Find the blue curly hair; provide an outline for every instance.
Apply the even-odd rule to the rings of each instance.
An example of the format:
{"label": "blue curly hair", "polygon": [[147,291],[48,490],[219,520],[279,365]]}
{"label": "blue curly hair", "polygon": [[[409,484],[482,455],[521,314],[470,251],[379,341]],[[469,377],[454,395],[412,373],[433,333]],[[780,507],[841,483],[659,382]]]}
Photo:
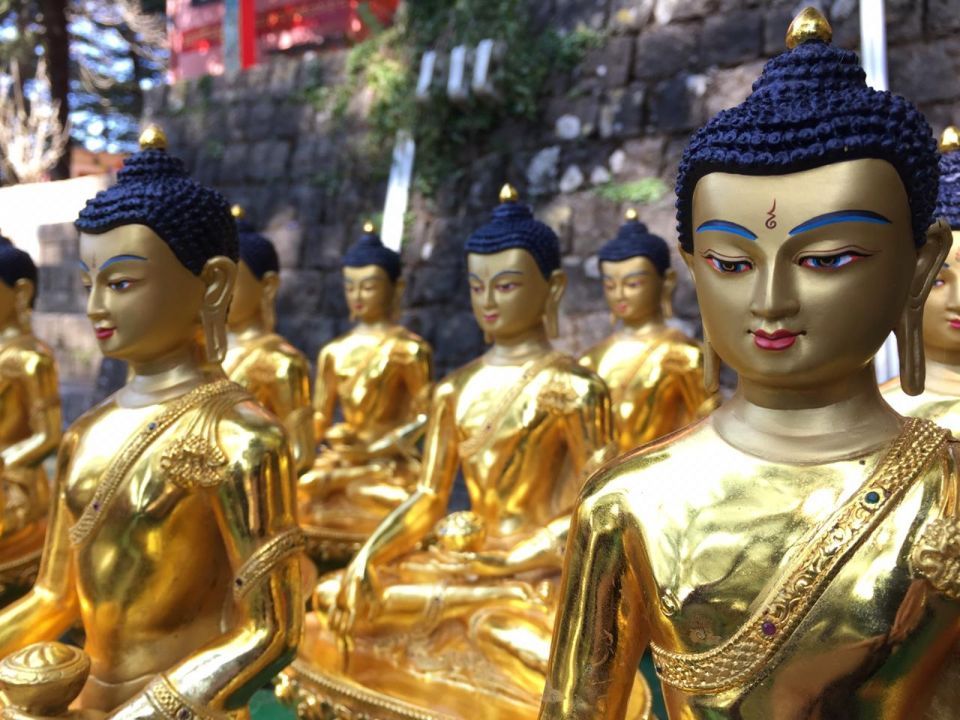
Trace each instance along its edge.
{"label": "blue curly hair", "polygon": [[938,183],[938,147],[926,119],[911,102],[900,96],[870,89],[856,53],[831,46],[821,40],[807,41],[767,62],[749,97],[742,104],[720,112],[694,135],[682,156],[676,186],[677,226],[681,248],[693,252],[692,201],[695,185],[705,175],[718,171],[750,175],[774,175],[787,174],[854,159],[878,159],[887,161],[896,169],[905,187],[910,206],[914,241],[918,247],[925,242],[926,232],[933,219]]}

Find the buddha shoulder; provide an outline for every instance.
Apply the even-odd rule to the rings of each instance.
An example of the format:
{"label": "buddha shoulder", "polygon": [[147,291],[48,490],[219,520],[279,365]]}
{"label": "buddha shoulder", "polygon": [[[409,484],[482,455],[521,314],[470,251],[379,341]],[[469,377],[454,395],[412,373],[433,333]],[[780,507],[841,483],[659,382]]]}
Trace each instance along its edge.
{"label": "buddha shoulder", "polygon": [[0,373],[5,377],[16,377],[22,375],[32,375],[46,371],[54,371],[57,367],[52,349],[43,342],[32,336],[24,336],[13,343],[3,352],[0,361]]}
{"label": "buddha shoulder", "polygon": [[265,348],[275,358],[275,362],[279,370],[284,370],[290,368],[307,369],[309,366],[305,355],[298,349],[292,345],[281,336],[275,334]]}
{"label": "buddha shoulder", "polygon": [[570,355],[560,355],[554,363],[544,370],[547,376],[545,389],[566,387],[577,397],[593,395],[608,395],[607,385],[593,369],[584,366]]}
{"label": "buddha shoulder", "polygon": [[[579,513],[582,521],[597,514],[601,516],[623,512],[621,519],[628,517],[636,518],[640,509],[664,507],[676,502],[677,497],[695,498],[698,494],[696,486],[705,472],[704,463],[696,458],[717,456],[709,448],[716,448],[721,455],[726,452],[741,453],[722,442],[708,418],[657,439],[608,462],[597,470],[585,484],[580,497]],[[707,466],[714,467],[712,460]]]}
{"label": "buddha shoulder", "polygon": [[392,360],[405,363],[421,361],[432,357],[432,348],[423,338],[402,326],[398,326],[390,349],[390,356]]}
{"label": "buddha shoulder", "polygon": [[693,369],[702,365],[703,352],[701,346],[694,340],[677,329],[671,328],[664,335],[662,342],[663,352],[663,363],[678,369]]}

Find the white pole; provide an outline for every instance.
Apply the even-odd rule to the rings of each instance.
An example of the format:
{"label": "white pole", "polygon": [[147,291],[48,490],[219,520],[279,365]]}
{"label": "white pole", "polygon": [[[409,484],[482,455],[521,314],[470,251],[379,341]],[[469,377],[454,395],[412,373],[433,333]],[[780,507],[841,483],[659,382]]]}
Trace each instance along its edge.
{"label": "white pole", "polygon": [[[859,6],[861,37],[861,61],[866,74],[867,84],[877,90],[888,90],[888,84],[884,0],[860,0]],[[896,341],[893,335],[890,335],[875,357],[875,371],[879,382],[884,382],[899,375],[899,366]]]}
{"label": "white pole", "polygon": [[385,246],[396,251],[400,250],[403,237],[405,217],[407,209],[415,157],[415,143],[410,132],[401,130],[397,133],[383,214],[381,238]]}

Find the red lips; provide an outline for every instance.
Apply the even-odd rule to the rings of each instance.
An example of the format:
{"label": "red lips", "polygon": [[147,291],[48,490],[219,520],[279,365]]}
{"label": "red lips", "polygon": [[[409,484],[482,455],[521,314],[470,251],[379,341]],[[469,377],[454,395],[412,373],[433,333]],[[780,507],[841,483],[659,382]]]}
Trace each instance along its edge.
{"label": "red lips", "polygon": [[95,335],[98,340],[102,340],[109,339],[115,333],[115,328],[95,328]]}
{"label": "red lips", "polygon": [[484,314],[483,319],[488,323],[494,323],[499,317],[498,312],[493,314]]}
{"label": "red lips", "polygon": [[960,329],[960,319],[953,319],[949,320],[949,325],[954,329]]}
{"label": "red lips", "polygon": [[753,331],[755,345],[762,349],[779,351],[788,349],[795,343],[798,336],[803,333],[793,332],[781,329],[771,333],[758,329]]}

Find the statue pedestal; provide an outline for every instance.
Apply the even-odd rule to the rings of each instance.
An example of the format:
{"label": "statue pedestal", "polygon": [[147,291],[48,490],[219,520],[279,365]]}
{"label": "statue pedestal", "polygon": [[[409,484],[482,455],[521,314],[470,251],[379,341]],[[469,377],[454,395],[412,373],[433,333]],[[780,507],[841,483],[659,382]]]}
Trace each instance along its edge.
{"label": "statue pedestal", "polygon": [[[433,672],[420,668],[402,667],[391,661],[390,652],[369,642],[361,642],[351,650],[349,676],[341,671],[341,657],[336,638],[316,620],[316,616],[308,615],[305,635],[296,660],[283,672],[276,694],[284,701],[295,705],[301,720],[478,720],[536,720],[541,699],[538,693],[524,697],[510,693],[506,685],[497,686],[490,682],[472,682],[472,676],[483,671],[476,665],[465,665],[458,668],[448,666]],[[636,677],[627,720],[653,720],[650,691],[639,672]]]}

